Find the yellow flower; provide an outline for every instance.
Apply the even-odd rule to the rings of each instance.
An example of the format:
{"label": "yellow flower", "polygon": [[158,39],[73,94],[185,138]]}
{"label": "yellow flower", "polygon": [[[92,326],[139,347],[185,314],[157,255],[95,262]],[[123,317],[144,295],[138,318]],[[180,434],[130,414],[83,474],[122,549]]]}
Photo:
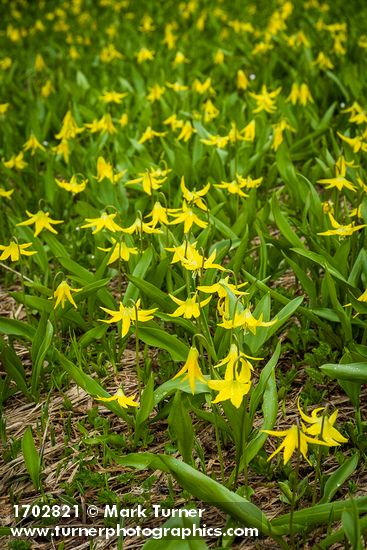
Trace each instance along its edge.
{"label": "yellow flower", "polygon": [[335,187],[340,191],[344,188],[348,189],[354,192],[356,191],[356,187],[354,186],[352,182],[348,181],[345,177],[345,168],[342,173],[333,178],[326,178],[319,180],[318,179],[316,183],[327,184],[326,189],[330,189]]}
{"label": "yellow flower", "polygon": [[282,119],[279,123],[273,125],[274,131],[274,135],[273,140],[272,149],[276,151],[279,147],[280,145],[283,141],[283,132],[286,130],[295,131],[290,125],[286,119]]}
{"label": "yellow flower", "polygon": [[363,142],[361,138],[358,136],[351,138],[343,135],[338,132],[337,131],[337,135],[344,141],[352,148],[354,153],[355,153],[359,152],[362,148],[363,151],[367,151],[367,144]]}
{"label": "yellow flower", "polygon": [[217,293],[219,298],[224,298],[228,296],[228,290],[232,292],[233,294],[238,295],[245,295],[249,293],[242,291],[238,290],[247,284],[247,282],[241,284],[237,286],[228,282],[229,276],[228,276],[223,279],[221,279],[216,283],[209,286],[198,286],[197,289],[202,292],[212,294]]}
{"label": "yellow flower", "polygon": [[201,142],[207,145],[213,146],[224,149],[227,145],[230,137],[226,136],[214,135],[209,135],[209,137],[204,139],[201,139]]}
{"label": "yellow flower", "polygon": [[204,307],[208,304],[211,299],[211,296],[208,298],[200,302],[197,302],[197,294],[195,293],[192,297],[185,300],[181,300],[177,298],[171,294],[169,294],[170,298],[179,306],[173,313],[168,314],[174,317],[178,317],[182,316],[187,319],[191,319],[192,317],[197,318],[200,316],[200,309]]}
{"label": "yellow flower", "polygon": [[241,132],[243,134],[245,142],[246,141],[253,142],[255,138],[255,134],[256,128],[255,120],[253,119],[245,126]]}
{"label": "yellow flower", "polygon": [[126,228],[122,228],[123,233],[131,234],[135,233],[140,234],[144,233],[149,234],[158,234],[162,233],[162,231],[153,227],[149,224],[143,222],[140,218],[136,218],[132,225]]}
{"label": "yellow flower", "polygon": [[31,246],[32,246],[32,243],[28,243],[20,244],[14,241],[10,241],[9,245],[0,245],[0,251],[3,251],[0,256],[0,260],[5,260],[10,257],[11,261],[18,261],[21,255],[29,256],[33,255],[37,253],[36,251],[25,250]]}
{"label": "yellow flower", "polygon": [[198,93],[202,95],[211,89],[211,78],[209,77],[202,83],[199,79],[195,79],[192,86],[193,90]]}
{"label": "yellow flower", "polygon": [[174,59],[172,63],[174,66],[186,63],[190,62],[189,61],[182,52],[178,51],[176,54]]}
{"label": "yellow flower", "polygon": [[97,248],[102,251],[109,252],[112,250],[107,266],[113,263],[117,260],[120,259],[128,261],[132,253],[134,255],[138,253],[137,248],[133,247],[128,247],[124,241],[117,241],[113,238],[111,239],[113,246],[109,248],[103,248],[99,247]]}
{"label": "yellow flower", "polygon": [[195,394],[196,384],[197,380],[202,382],[206,384],[206,380],[200,368],[198,360],[199,356],[199,353],[196,347],[191,347],[189,351],[188,356],[184,365],[180,370],[173,378],[174,380],[187,372],[186,376],[181,380],[184,381],[188,379],[190,387],[192,394]]}
{"label": "yellow flower", "polygon": [[217,368],[222,366],[227,365],[226,369],[226,373],[228,372],[227,378],[232,374],[232,379],[235,366],[237,368],[241,367],[244,376],[246,375],[249,381],[251,377],[251,371],[254,369],[248,359],[257,360],[262,360],[262,358],[258,358],[250,356],[239,350],[236,344],[232,344],[229,352],[225,358],[214,366]]}
{"label": "yellow flower", "polygon": [[139,30],[142,32],[147,33],[151,32],[155,30],[155,26],[154,26],[152,17],[150,15],[144,14],[143,16],[141,25],[139,26]]}
{"label": "yellow flower", "polygon": [[117,133],[117,129],[114,125],[110,114],[104,114],[99,120],[95,119],[90,123],[85,123],[85,127],[90,130],[91,133],[101,132],[103,133],[107,133],[111,135]]}
{"label": "yellow flower", "polygon": [[309,103],[314,103],[311,93],[307,84],[303,83],[300,85],[299,94],[299,102],[302,106],[306,106],[308,102]]}
{"label": "yellow flower", "polygon": [[114,219],[117,215],[117,213],[112,214],[108,214],[104,212],[99,218],[90,219],[86,219],[87,224],[80,227],[83,228],[94,228],[93,234],[97,233],[103,229],[107,229],[113,233],[117,231],[122,231],[122,228],[118,224],[114,222]]}
{"label": "yellow flower", "polygon": [[182,140],[186,143],[196,131],[196,130],[192,125],[190,121],[186,121],[183,126],[181,131],[177,138],[180,142]]}
{"label": "yellow flower", "polygon": [[240,69],[240,70],[237,71],[237,88],[241,90],[246,90],[248,86],[249,82],[247,77],[244,71]]}
{"label": "yellow flower", "polygon": [[11,67],[12,63],[12,61],[10,57],[5,57],[1,59],[0,60],[0,69],[2,70],[6,70]]}
{"label": "yellow flower", "polygon": [[313,99],[307,84],[303,83],[300,85],[297,83],[293,83],[290,94],[286,100],[289,101],[294,105],[299,102],[302,106],[306,106],[308,102],[313,103]]}
{"label": "yellow flower", "polygon": [[124,98],[129,94],[125,93],[119,93],[115,91],[105,91],[100,97],[103,102],[109,104],[107,103],[111,103],[120,104]]}
{"label": "yellow flower", "polygon": [[23,160],[24,156],[23,152],[21,152],[17,154],[19,155],[14,155],[7,161],[3,161],[4,166],[9,169],[15,168],[17,170],[23,170],[27,165],[27,163]]}
{"label": "yellow flower", "polygon": [[45,151],[45,147],[40,143],[34,135],[33,133],[32,133],[29,139],[24,143],[23,148],[26,151],[31,150],[31,155],[33,156],[34,155],[36,150],[39,149],[43,151]]}
{"label": "yellow flower", "polygon": [[130,180],[126,183],[127,185],[134,184],[141,184],[144,192],[152,196],[152,192],[161,188],[162,185],[166,182],[168,173],[172,170],[169,169],[165,170],[151,168],[142,173],[139,173],[137,178]]}
{"label": "yellow flower", "polygon": [[164,36],[163,43],[167,45],[168,49],[170,50],[174,49],[177,39],[177,37],[173,32],[174,29],[178,27],[176,23],[167,23],[164,30]]}
{"label": "yellow flower", "polygon": [[242,403],[243,398],[250,391],[251,385],[251,372],[245,365],[240,367],[235,367],[235,373],[233,377],[233,369],[227,369],[226,371],[224,380],[209,380],[208,383],[209,388],[219,392],[216,398],[211,403],[217,403],[223,401],[230,400],[233,405],[238,409]]}
{"label": "yellow flower", "polygon": [[249,308],[247,308],[241,312],[236,311],[233,319],[222,318],[222,322],[218,325],[226,329],[238,328],[242,328],[246,331],[248,330],[255,335],[258,327],[268,327],[274,325],[276,322],[276,320],[266,322],[261,320],[264,318],[262,312],[257,320],[254,316],[253,316]]}
{"label": "yellow flower", "polygon": [[253,179],[249,176],[244,177],[236,173],[236,177],[239,183],[244,186],[248,189],[251,189],[258,188],[261,184],[263,180],[263,177]]}
{"label": "yellow flower", "polygon": [[97,176],[95,177],[99,183],[105,179],[108,179],[112,184],[116,184],[123,176],[125,174],[126,170],[114,174],[112,164],[108,162],[101,156],[97,159]]}
{"label": "yellow flower", "polygon": [[324,54],[323,52],[319,52],[318,56],[314,62],[314,64],[319,66],[321,69],[326,70],[330,70],[334,68],[334,66],[329,57]]}
{"label": "yellow flower", "polygon": [[303,433],[297,425],[293,425],[289,429],[281,431],[265,430],[261,430],[261,432],[278,437],[284,437],[285,439],[277,449],[268,457],[268,462],[284,448],[283,457],[284,465],[286,465],[297,448],[310,465],[310,461],[307,457],[308,449],[308,443],[327,446],[328,444],[320,440],[314,439]]}
{"label": "yellow flower", "polygon": [[229,292],[231,292],[235,295],[245,295],[249,293],[242,291],[238,290],[246,285],[246,282],[236,286],[228,282],[229,276],[225,278],[220,280],[216,283],[212,285],[208,286],[198,286],[197,289],[202,292],[212,294],[216,292],[219,298],[217,305],[217,309],[221,316],[225,316],[228,310],[229,306]]}
{"label": "yellow flower", "polygon": [[148,60],[150,60],[149,61],[154,59],[155,52],[146,48],[141,48],[139,52],[136,55],[138,64],[139,63],[140,64]]}
{"label": "yellow flower", "polygon": [[129,118],[127,113],[123,113],[118,121],[121,127],[125,127],[128,124]]}
{"label": "yellow flower", "polygon": [[222,50],[218,49],[215,53],[213,57],[214,61],[215,64],[219,65],[223,64],[224,60],[224,54]]}
{"label": "yellow flower", "polygon": [[107,63],[109,63],[116,59],[122,59],[123,55],[117,50],[113,44],[109,44],[102,49],[99,56],[102,62]]}
{"label": "yellow flower", "polygon": [[119,388],[116,393],[116,394],[107,398],[103,397],[96,397],[95,399],[99,401],[106,402],[117,401],[119,405],[123,408],[134,407],[138,407],[139,403],[135,401],[134,400],[136,394],[135,394],[130,397],[126,396],[121,388]]}
{"label": "yellow flower", "polygon": [[160,86],[160,85],[156,83],[154,84],[149,89],[149,94],[147,94],[147,97],[148,101],[152,102],[152,103],[159,100],[164,93],[165,91],[165,87]]}
{"label": "yellow flower", "polygon": [[0,104],[0,116],[4,116],[8,110],[10,103],[4,103]]}
{"label": "yellow flower", "polygon": [[88,181],[87,179],[82,179],[79,183],[76,175],[73,175],[68,183],[68,181],[66,181],[60,180],[56,178],[55,179],[56,182],[59,187],[65,189],[65,190],[74,194],[77,194],[83,191],[86,187],[86,185]]}
{"label": "yellow flower", "polygon": [[246,187],[246,183],[242,183],[234,180],[230,182],[220,182],[222,183],[213,185],[217,188],[224,189],[230,194],[234,194],[240,196],[244,198],[248,197],[249,195],[243,192],[241,188]]}
{"label": "yellow flower", "polygon": [[273,49],[274,46],[272,44],[265,42],[262,41],[257,44],[256,44],[252,50],[252,54],[254,55],[263,54],[272,49]]}
{"label": "yellow flower", "polygon": [[139,143],[142,144],[153,139],[155,138],[153,137],[163,137],[168,133],[166,132],[159,132],[154,130],[149,126],[148,126],[139,140]]}
{"label": "yellow flower", "polygon": [[185,121],[177,119],[177,115],[175,114],[173,114],[162,122],[164,123],[162,124],[170,126],[173,131],[174,131],[183,127]]}
{"label": "yellow flower", "polygon": [[58,155],[62,155],[64,159],[65,162],[68,163],[69,159],[70,152],[69,145],[68,141],[64,138],[57,146],[53,147],[53,151]]}
{"label": "yellow flower", "polygon": [[35,60],[35,62],[34,67],[36,72],[41,72],[45,70],[46,69],[46,65],[43,58],[41,54],[37,54]]}
{"label": "yellow flower", "polygon": [[183,197],[188,204],[193,204],[202,210],[207,211],[208,209],[206,205],[202,199],[208,192],[210,188],[210,182],[205,187],[198,191],[195,189],[192,191],[187,188],[185,184],[184,176],[182,176],[180,186],[182,193]]}
{"label": "yellow flower", "polygon": [[50,216],[49,212],[44,212],[40,209],[35,215],[26,210],[26,212],[30,219],[24,221],[17,224],[17,226],[26,226],[34,224],[35,225],[34,236],[38,236],[43,229],[49,230],[51,232],[55,234],[59,233],[52,227],[52,224],[60,224],[64,222],[61,220],[54,220],[48,216]]}
{"label": "yellow flower", "polygon": [[253,111],[254,114],[260,112],[265,111],[269,113],[272,113],[276,111],[275,103],[275,99],[279,94],[282,88],[279,88],[271,92],[268,92],[266,85],[262,85],[261,92],[258,94],[251,92],[248,94],[256,100],[257,106]]}
{"label": "yellow flower", "polygon": [[204,118],[205,122],[209,122],[218,116],[219,112],[219,110],[218,110],[210,99],[208,99],[204,104],[203,108],[204,112]]}
{"label": "yellow flower", "polygon": [[140,298],[133,307],[125,307],[120,301],[119,305],[119,309],[116,311],[101,307],[101,309],[110,315],[112,319],[106,320],[99,319],[103,322],[108,324],[122,322],[122,327],[121,338],[125,337],[128,333],[130,329],[132,321],[145,322],[153,319],[155,311],[157,311],[157,308],[152,309],[148,310],[140,310]]}
{"label": "yellow flower", "polygon": [[171,82],[166,82],[167,87],[171,88],[174,92],[188,91],[188,86],[183,85],[178,82],[170,83]]}
{"label": "yellow flower", "polygon": [[357,300],[363,302],[367,302],[367,288],[359,297],[358,299],[357,297]]}
{"label": "yellow flower", "polygon": [[312,425],[304,429],[305,432],[313,436],[318,436],[330,446],[337,446],[348,441],[349,440],[342,436],[334,426],[337,417],[338,411],[334,411],[330,417],[324,414],[318,415],[319,411],[325,411],[324,407],[317,408],[312,411],[311,416],[307,416],[302,410],[299,403],[299,399],[298,398],[297,406],[301,417],[303,421]]}
{"label": "yellow flower", "polygon": [[182,212],[174,212],[170,214],[177,219],[170,222],[170,224],[179,224],[184,223],[184,234],[188,233],[194,224],[202,228],[207,228],[208,222],[201,220],[187,204],[184,200],[182,207]]}
{"label": "yellow flower", "polygon": [[170,209],[163,207],[159,201],[156,201],[153,207],[151,212],[144,217],[148,218],[152,218],[151,222],[149,224],[153,228],[155,228],[158,224],[159,223],[163,225],[167,225],[169,224],[169,220],[168,219],[167,214],[174,211],[176,209]]}
{"label": "yellow flower", "polygon": [[359,230],[367,226],[367,224],[360,225],[354,226],[353,224],[343,225],[339,224],[335,219],[330,211],[328,214],[331,224],[334,229],[323,232],[317,233],[318,235],[327,236],[337,235],[343,237],[352,235],[354,232]]}
{"label": "yellow flower", "polygon": [[358,177],[357,180],[358,183],[363,190],[367,193],[367,185],[363,182],[361,178]]}
{"label": "yellow flower", "polygon": [[75,120],[72,115],[70,109],[65,115],[62,122],[62,126],[60,132],[54,136],[56,139],[63,140],[71,139],[75,137],[80,133],[83,132],[83,128],[78,127]]}
{"label": "yellow flower", "polygon": [[77,307],[75,302],[71,293],[74,292],[78,292],[83,289],[78,289],[70,287],[66,281],[62,281],[55,290],[52,296],[57,299],[54,305],[54,309],[56,309],[60,303],[63,310],[64,309],[65,303],[67,299],[76,309]]}
{"label": "yellow flower", "polygon": [[171,263],[180,262],[185,269],[195,272],[199,272],[204,269],[214,268],[212,269],[226,270],[222,266],[214,263],[216,255],[215,249],[207,259],[196,250],[196,243],[191,244],[185,241],[182,245],[171,248],[166,248],[166,250],[174,253]]}
{"label": "yellow flower", "polygon": [[5,188],[0,187],[0,197],[9,198],[10,198],[14,191],[14,189],[8,190],[3,189]]}

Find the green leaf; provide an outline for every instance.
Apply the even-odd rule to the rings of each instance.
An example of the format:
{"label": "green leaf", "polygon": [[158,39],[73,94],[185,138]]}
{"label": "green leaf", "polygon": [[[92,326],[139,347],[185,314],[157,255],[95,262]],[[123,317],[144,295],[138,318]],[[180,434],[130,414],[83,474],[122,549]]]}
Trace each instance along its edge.
{"label": "green leaf", "polygon": [[[146,542],[143,547],[143,550],[162,550],[162,540],[164,540],[164,546],[165,550],[209,550],[207,545],[197,534],[194,539],[190,537],[186,540],[183,540],[181,534],[179,537],[175,537],[168,531],[170,534],[162,539],[151,539]],[[199,529],[200,521],[200,517],[188,517],[184,516],[182,517],[172,517],[162,525],[162,529],[169,529],[178,528],[182,534],[182,529],[189,529],[192,534],[195,526]],[[183,511],[185,508],[181,508]]]}
{"label": "green leaf", "polygon": [[[176,392],[178,390],[189,394],[193,394],[192,393],[188,380],[183,381],[180,379],[169,380],[158,387],[154,392],[154,407],[158,404],[165,398]],[[202,382],[196,381],[195,395],[203,393],[210,393],[210,390],[207,385]],[[205,378],[209,379],[209,376],[205,376]]]}
{"label": "green leaf", "polygon": [[127,275],[128,278],[141,292],[152,300],[152,305],[157,304],[161,310],[171,312],[175,309],[175,305],[171,299],[163,292],[154,285],[146,281],[141,278],[136,277],[132,275]]}
{"label": "green leaf", "polygon": [[174,361],[185,361],[189,352],[188,346],[177,338],[177,337],[168,333],[161,329],[139,325],[138,334],[140,339],[150,346],[168,351]]}
{"label": "green leaf", "polygon": [[135,431],[134,438],[136,444],[139,439],[142,427],[149,417],[154,407],[154,379],[153,375],[151,375],[146,385],[142,394],[139,407],[137,411],[135,425]]}
{"label": "green leaf", "polygon": [[281,233],[292,246],[298,248],[304,248],[304,244],[301,240],[296,234],[293,228],[292,228],[286,215],[282,213],[278,200],[274,192],[272,199],[271,205],[275,221]]}
{"label": "green leaf", "polygon": [[39,490],[40,486],[41,461],[40,456],[36,448],[33,437],[31,427],[28,427],[23,436],[22,441],[22,451],[25,464],[33,484],[36,490]]}
{"label": "green leaf", "polygon": [[[71,378],[92,397],[110,397],[107,391],[95,380],[89,375],[85,373],[82,369],[77,367],[62,354],[58,350],[54,349],[54,353],[59,363]],[[118,405],[116,401],[110,402],[98,402],[118,416],[124,419],[127,423],[131,424],[132,420],[124,409]]]}
{"label": "green leaf", "polygon": [[367,383],[367,362],[355,362],[357,363],[339,364],[333,364],[329,363],[321,366],[320,369],[331,378],[363,383]]}
{"label": "green leaf", "polygon": [[0,356],[1,362],[6,372],[9,376],[15,382],[17,387],[27,398],[31,398],[27,383],[25,371],[21,361],[15,352],[13,348],[6,344],[4,340],[0,337]]}
{"label": "green leaf", "polygon": [[[330,503],[320,504],[294,512],[293,517],[293,523],[294,527],[307,528],[322,524],[329,525],[333,522],[340,520],[343,512],[351,509],[351,502],[347,500],[341,500]],[[290,514],[288,513],[276,518],[271,522],[273,526],[283,534],[289,534]],[[361,497],[357,497],[354,501],[359,511],[364,513],[367,512],[367,497],[363,496]]]}
{"label": "green leaf", "polygon": [[331,275],[343,282],[349,285],[348,281],[343,277],[343,275],[326,260],[325,257],[320,254],[304,249],[296,248],[291,248],[292,251],[316,263],[325,269],[328,269]]}
{"label": "green leaf", "polygon": [[172,402],[170,412],[168,418],[168,423],[170,428],[173,432],[177,443],[178,449],[183,459],[187,463],[192,464],[192,453],[194,441],[194,433],[191,418],[187,409],[184,404],[181,392],[177,391]]}
{"label": "green leaf", "polygon": [[28,340],[32,340],[34,336],[35,332],[34,327],[24,322],[13,319],[6,318],[4,317],[0,317],[0,333],[8,335],[18,336],[22,336]]}
{"label": "green leaf", "polygon": [[105,324],[101,324],[89,330],[79,339],[78,344],[81,348],[87,347],[90,344],[96,340],[99,339],[103,338],[109,327]]}
{"label": "green leaf", "polygon": [[32,342],[31,354],[32,364],[31,389],[33,395],[38,399],[40,391],[39,388],[39,381],[41,374],[44,360],[51,343],[53,335],[53,326],[48,319],[47,314],[42,314],[40,321]]}
{"label": "green leaf", "polygon": [[217,507],[245,526],[256,528],[262,533],[274,537],[277,533],[276,529],[272,529],[270,524],[266,517],[259,508],[246,499],[231,491],[219,483],[189,465],[170,456],[150,453],[137,453],[124,456],[126,457],[116,459],[118,463],[124,466],[142,469],[151,468],[160,470],[171,473],[175,478],[181,487],[200,500]]}
{"label": "green leaf", "polygon": [[319,504],[330,502],[335,494],[343,485],[347,479],[351,476],[358,466],[359,458],[358,454],[356,453],[345,461],[338,469],[329,476],[325,484],[322,497],[319,502]]}
{"label": "green leaf", "polygon": [[[153,252],[151,248],[148,248],[143,254],[136,266],[133,272],[133,277],[137,278],[144,279],[145,276],[153,258]],[[123,305],[127,306],[129,301],[131,300],[135,302],[139,295],[139,289],[133,282],[129,282],[123,300]]]}

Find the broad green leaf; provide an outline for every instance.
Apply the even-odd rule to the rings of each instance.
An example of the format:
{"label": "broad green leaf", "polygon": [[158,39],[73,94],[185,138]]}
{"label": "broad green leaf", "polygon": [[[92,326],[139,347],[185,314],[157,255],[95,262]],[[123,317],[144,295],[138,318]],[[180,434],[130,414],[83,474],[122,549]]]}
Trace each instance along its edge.
{"label": "broad green leaf", "polygon": [[[58,350],[54,349],[53,353],[62,367],[74,381],[92,397],[110,397],[107,391],[95,380],[91,376],[87,374],[80,368],[75,365],[70,361],[61,353]],[[99,404],[110,410],[130,424],[133,422],[127,413],[116,401],[108,402],[96,401],[96,404]]]}
{"label": "broad green leaf", "polygon": [[4,317],[0,317],[0,334],[3,334],[15,336],[20,336],[25,338],[28,340],[32,340],[34,336],[35,331],[34,327],[24,322],[13,319],[11,319]]}
{"label": "broad green leaf", "polygon": [[[175,537],[171,534],[164,537],[164,546],[165,550],[208,550],[207,544],[197,534],[194,538],[188,537],[185,541],[180,534],[180,536]],[[162,529],[170,529],[178,528],[180,533],[187,532],[189,531],[182,531],[182,529],[187,529],[193,532],[195,525],[199,530],[200,524],[200,517],[188,517],[184,516],[182,517],[172,517],[162,525]],[[150,539],[143,545],[143,550],[162,550],[162,539]]]}
{"label": "broad green leaf", "polygon": [[[332,522],[340,520],[343,512],[351,509],[351,502],[348,500],[340,500],[330,503],[320,504],[299,510],[294,512],[293,517],[294,527],[299,526],[299,528],[307,528],[319,525],[330,525]],[[282,534],[289,534],[290,513],[287,513],[276,518],[271,522],[273,526],[282,532]],[[360,513],[367,513],[367,497],[362,496],[354,499],[354,501]]]}
{"label": "broad green leaf", "polygon": [[298,248],[303,248],[304,244],[301,240],[296,234],[294,230],[291,226],[289,222],[288,217],[281,211],[279,203],[276,195],[274,192],[272,199],[272,210],[274,217],[276,223],[281,233],[292,246]]}
{"label": "broad green leaf", "polygon": [[13,348],[6,344],[4,340],[0,337],[0,356],[1,362],[6,372],[11,379],[15,382],[17,387],[27,398],[31,398],[27,383],[25,371],[21,361],[15,352]]}
{"label": "broad green leaf", "polygon": [[[151,248],[148,248],[143,254],[136,266],[134,270],[132,275],[136,278],[144,279],[152,260],[153,256],[153,252]],[[128,306],[128,301],[136,301],[139,295],[139,288],[136,287],[133,282],[130,282],[126,290],[123,300],[123,305]]]}
{"label": "broad green leaf", "polygon": [[331,378],[363,383],[367,383],[367,362],[359,362],[361,363],[338,364],[333,364],[329,363],[321,366],[320,369]]}
{"label": "broad green leaf", "polygon": [[138,335],[141,340],[150,346],[168,351],[174,361],[185,361],[189,352],[188,346],[183,342],[179,340],[176,336],[164,331],[162,329],[145,326],[140,323],[138,331]]}
{"label": "broad green leaf", "polygon": [[178,449],[183,459],[187,463],[192,464],[192,453],[194,441],[194,433],[191,418],[187,409],[185,406],[181,392],[177,391],[173,399],[168,419],[168,424],[173,433],[176,440]]}
{"label": "broad green leaf", "polygon": [[154,407],[154,378],[152,374],[145,386],[141,396],[140,405],[137,411],[135,425],[135,430],[134,437],[136,444],[139,439],[141,430],[142,427],[149,417]]}
{"label": "broad green leaf", "polygon": [[277,535],[277,530],[272,528],[270,523],[260,509],[246,499],[231,491],[219,483],[185,463],[169,456],[149,453],[136,453],[117,459],[117,462],[123,466],[141,469],[151,468],[155,470],[158,469],[172,474],[183,489],[205,503],[211,504],[228,514],[235,519],[242,525],[259,529],[261,533],[271,536]]}
{"label": "broad green leaf", "polygon": [[32,366],[31,387],[33,395],[38,399],[40,391],[39,384],[39,380],[41,375],[43,364],[46,354],[50,347],[54,331],[53,326],[46,315],[44,313],[41,317],[38,327],[32,342],[31,354],[32,362]]}
{"label": "broad green leaf", "polygon": [[322,498],[320,499],[319,504],[330,502],[337,491],[342,487],[345,482],[354,472],[358,466],[359,458],[358,454],[356,453],[345,461],[338,469],[329,476],[325,484]]}
{"label": "broad green leaf", "polygon": [[[192,394],[192,392],[188,380],[183,381],[181,378],[169,380],[156,388],[154,392],[154,407],[158,404],[164,399],[179,390],[186,393]],[[202,382],[196,381],[195,395],[203,393],[209,393],[210,391],[207,385]],[[209,379],[209,376],[205,376],[205,378]]]}
{"label": "broad green leaf", "polygon": [[35,488],[37,491],[40,487],[41,461],[40,456],[36,448],[33,437],[30,425],[25,432],[22,439],[22,451],[25,464],[30,477]]}

